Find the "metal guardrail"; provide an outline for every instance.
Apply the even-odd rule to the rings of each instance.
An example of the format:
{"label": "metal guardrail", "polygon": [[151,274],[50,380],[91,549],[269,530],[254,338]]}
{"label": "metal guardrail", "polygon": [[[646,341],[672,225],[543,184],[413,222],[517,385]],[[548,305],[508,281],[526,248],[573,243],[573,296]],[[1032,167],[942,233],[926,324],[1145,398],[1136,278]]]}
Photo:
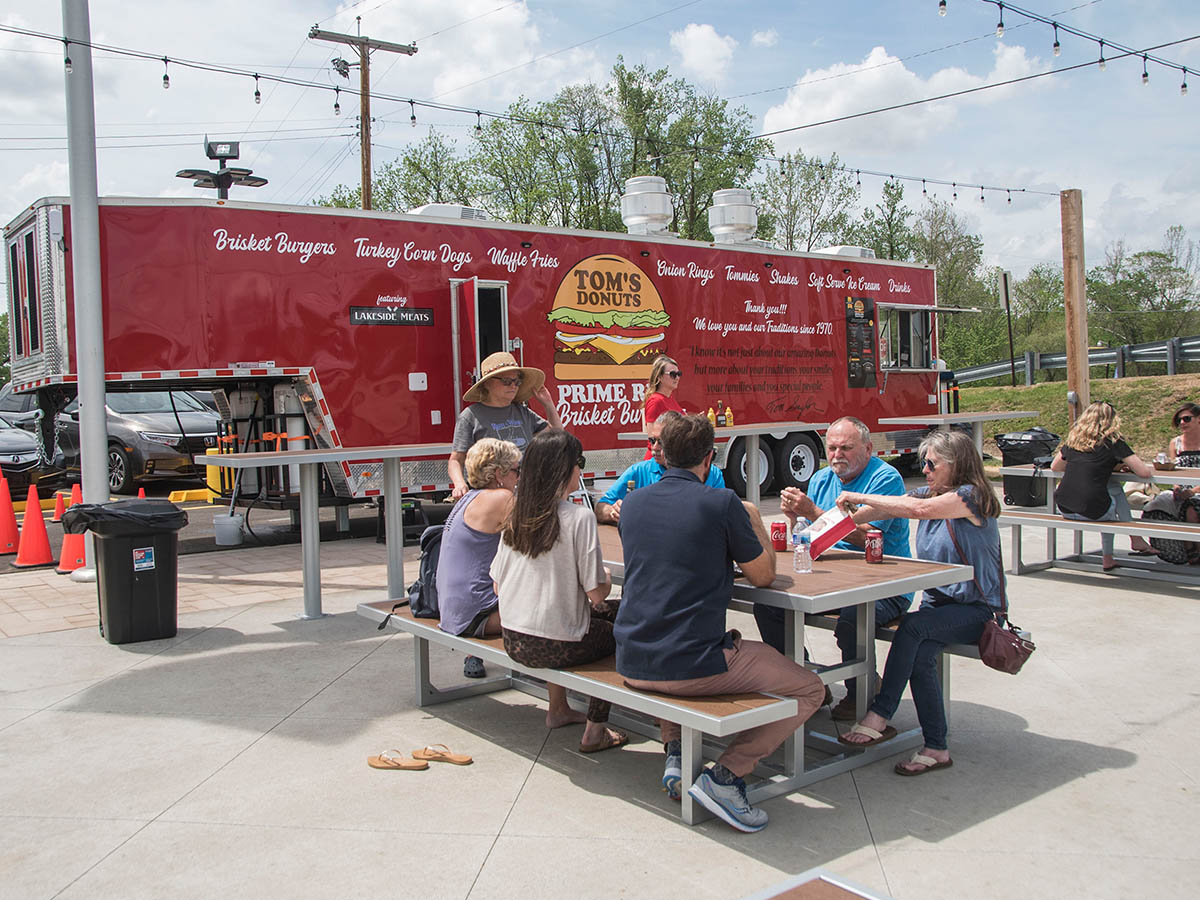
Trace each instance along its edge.
{"label": "metal guardrail", "polygon": [[[1125,377],[1127,363],[1166,363],[1168,374],[1176,374],[1178,364],[1185,362],[1200,362],[1200,335],[1162,341],[1108,348],[1089,348],[1089,366],[1110,365],[1116,368],[1115,378]],[[1039,370],[1066,369],[1066,353],[1040,353],[1029,351],[1014,360],[1016,370],[1024,374],[1026,385],[1033,384],[1033,374]],[[961,384],[1010,375],[1012,365],[1007,358],[996,362],[954,370],[955,379]]]}

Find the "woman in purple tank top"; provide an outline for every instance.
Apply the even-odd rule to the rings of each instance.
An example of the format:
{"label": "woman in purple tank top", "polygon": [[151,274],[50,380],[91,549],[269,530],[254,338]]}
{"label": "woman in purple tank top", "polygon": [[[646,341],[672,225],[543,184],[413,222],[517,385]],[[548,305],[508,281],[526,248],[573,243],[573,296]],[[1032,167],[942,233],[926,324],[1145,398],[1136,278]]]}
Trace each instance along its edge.
{"label": "woman in purple tank top", "polygon": [[[502,528],[510,513],[519,474],[520,453],[514,443],[485,437],[475,443],[466,455],[466,474],[470,490],[456,504],[445,524],[437,570],[437,582],[440,616],[439,628],[451,634],[480,637],[501,634],[498,602],[489,569],[496,552]],[[469,677],[485,677],[483,662],[478,657],[468,656],[464,663],[464,674]]]}

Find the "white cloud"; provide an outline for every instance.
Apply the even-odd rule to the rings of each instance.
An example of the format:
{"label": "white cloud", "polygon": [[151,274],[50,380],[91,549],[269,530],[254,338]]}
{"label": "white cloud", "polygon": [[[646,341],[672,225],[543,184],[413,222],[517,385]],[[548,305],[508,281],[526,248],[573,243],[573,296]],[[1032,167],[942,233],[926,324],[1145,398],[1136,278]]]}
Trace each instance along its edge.
{"label": "white cloud", "polygon": [[[823,69],[806,71],[791,89],[784,101],[768,110],[764,117],[764,131],[770,132],[970,88],[1035,72],[1046,66],[1039,59],[1027,57],[1024,48],[999,45],[995,52],[992,70],[981,77],[957,67],[944,68],[923,79],[880,46],[874,47],[861,63],[838,63]],[[953,126],[963,106],[986,104],[1010,98],[1015,87],[988,90],[956,100],[938,101],[852,120],[840,124],[784,134],[774,138],[777,147],[787,151],[802,145],[807,152],[826,153],[860,143],[897,149],[911,149]]]}
{"label": "white cloud", "polygon": [[722,82],[727,74],[738,42],[732,37],[719,35],[712,25],[690,23],[682,31],[672,32],[670,36],[670,46],[680,55],[680,67],[684,74],[707,84]]}
{"label": "white cloud", "polygon": [[771,47],[777,45],[779,38],[779,34],[777,30],[773,29],[769,29],[765,31],[757,31],[752,34],[751,41],[751,45],[759,47]]}

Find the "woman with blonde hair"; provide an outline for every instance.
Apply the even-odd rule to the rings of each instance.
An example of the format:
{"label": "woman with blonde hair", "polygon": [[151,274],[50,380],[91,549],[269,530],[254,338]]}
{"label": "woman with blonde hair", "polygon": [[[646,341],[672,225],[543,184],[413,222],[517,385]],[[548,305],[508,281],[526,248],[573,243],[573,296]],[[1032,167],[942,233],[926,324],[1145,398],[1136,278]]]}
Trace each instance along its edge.
{"label": "woman with blonde hair", "polygon": [[[510,514],[519,477],[520,452],[514,443],[483,437],[466,452],[466,477],[470,488],[454,507],[446,521],[443,533],[436,577],[440,618],[439,628],[451,634],[479,637],[501,634],[498,600],[489,570],[496,553],[502,528]],[[482,659],[469,655],[464,662],[464,676],[480,679],[486,675]]]}
{"label": "woman with blonde hair", "polygon": [[[646,386],[646,391],[643,401],[643,430],[648,431],[649,423],[655,422],[664,412],[675,411],[681,414],[686,414],[678,402],[671,396],[678,387],[682,374],[677,362],[665,355],[659,355],[653,362]],[[643,459],[649,459],[653,455],[652,448],[648,448]]]}
{"label": "woman with blonde hair", "polygon": [[[1154,474],[1154,468],[1140,459],[1123,439],[1120,432],[1120,419],[1111,403],[1101,401],[1089,405],[1074,424],[1051,464],[1051,470],[1064,473],[1055,493],[1055,502],[1065,519],[1104,521],[1131,520],[1132,516],[1119,484],[1109,481],[1115,467],[1123,464],[1140,477],[1151,478]],[[1101,533],[1103,571],[1114,569],[1114,534]]]}
{"label": "woman with blonde hair", "polygon": [[906,683],[910,688],[925,746],[908,760],[894,766],[898,775],[914,776],[953,765],[946,741],[948,729],[937,663],[945,644],[977,644],[985,622],[1004,606],[1005,590],[997,519],[1002,508],[983,470],[981,457],[970,436],[961,432],[934,432],[920,443],[920,458],[927,485],[902,496],[874,495],[843,492],[836,501],[858,524],[898,517],[917,519],[916,558],[968,565],[974,568],[974,579],[925,591],[921,608],[902,617],[884,668],[882,684],[865,717],[838,739],[845,745],[863,747],[891,739],[898,731],[888,723],[900,704]]}

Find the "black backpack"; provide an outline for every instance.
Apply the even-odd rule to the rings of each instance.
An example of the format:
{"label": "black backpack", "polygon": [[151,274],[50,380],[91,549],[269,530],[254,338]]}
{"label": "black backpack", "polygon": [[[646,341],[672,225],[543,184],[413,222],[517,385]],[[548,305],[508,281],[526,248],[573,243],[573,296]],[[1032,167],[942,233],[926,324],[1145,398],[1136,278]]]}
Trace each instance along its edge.
{"label": "black backpack", "polygon": [[444,525],[429,525],[422,533],[420,540],[419,578],[408,587],[408,601],[414,617],[425,618],[440,618],[436,581]]}

